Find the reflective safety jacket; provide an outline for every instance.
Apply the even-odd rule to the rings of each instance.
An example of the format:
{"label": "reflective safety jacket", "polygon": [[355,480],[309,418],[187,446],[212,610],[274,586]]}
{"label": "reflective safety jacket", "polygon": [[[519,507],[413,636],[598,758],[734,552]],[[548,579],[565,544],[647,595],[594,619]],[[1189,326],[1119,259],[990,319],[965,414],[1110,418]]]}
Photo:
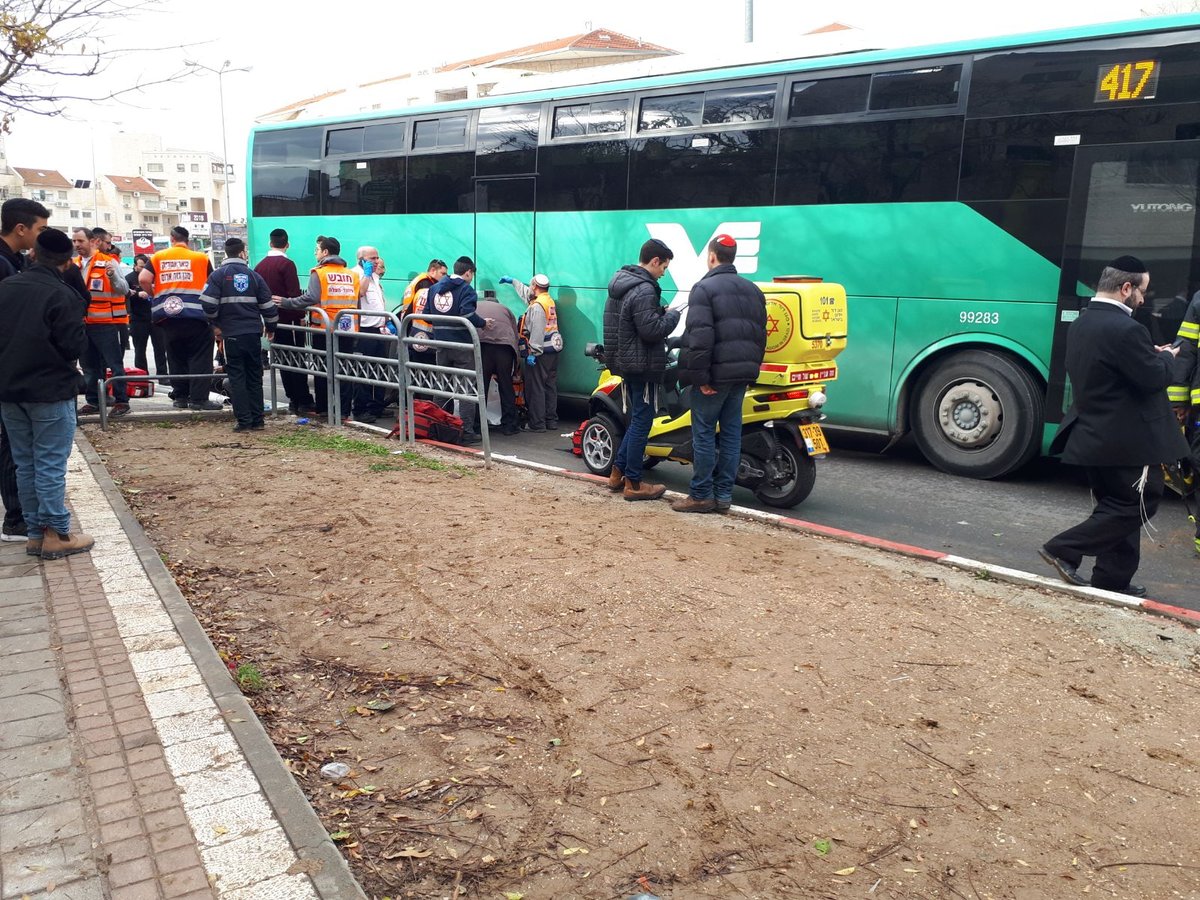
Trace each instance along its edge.
{"label": "reflective safety jacket", "polygon": [[188,319],[207,323],[207,318],[200,301],[200,296],[205,287],[210,269],[210,264],[206,253],[192,250],[178,243],[152,255],[150,266],[154,277],[154,295],[151,302],[151,320],[153,324]]}
{"label": "reflective safety jacket", "polygon": [[1200,406],[1200,334],[1200,292],[1197,292],[1190,302],[1177,334],[1180,350],[1175,362],[1174,382],[1168,389],[1168,397],[1173,404]]}
{"label": "reflective safety jacket", "polygon": [[[547,292],[530,298],[530,304],[540,306],[543,315],[530,317],[528,308],[518,324],[520,333],[527,343],[539,349],[544,353],[556,353],[561,351],[564,345],[558,326],[556,304]],[[530,335],[530,325],[540,320],[542,324],[542,335]]]}
{"label": "reflective safety jacket", "polygon": [[[86,261],[77,255],[72,260],[79,267],[91,297],[84,320],[86,325],[118,325],[127,324],[129,320],[126,302],[126,283],[119,276],[115,281],[110,279],[107,268],[110,263],[117,262],[118,258],[98,251]],[[84,267],[85,261],[87,265],[86,271]]]}
{"label": "reflective safety jacket", "polygon": [[[422,272],[412,279],[405,291],[402,300],[402,316],[412,313],[419,313],[425,311],[428,293],[428,288],[436,281],[426,272]],[[433,328],[429,323],[420,319],[414,319],[409,323],[411,335],[415,337],[431,337]]]}
{"label": "reflective safety jacket", "polygon": [[[358,331],[357,317],[349,316],[337,319],[338,313],[343,309],[358,309],[361,280],[358,273],[342,264],[334,263],[325,263],[311,270],[310,275],[316,275],[320,280],[320,292],[318,305],[326,314],[339,331]],[[320,327],[325,323],[318,317],[313,317],[312,327]]]}

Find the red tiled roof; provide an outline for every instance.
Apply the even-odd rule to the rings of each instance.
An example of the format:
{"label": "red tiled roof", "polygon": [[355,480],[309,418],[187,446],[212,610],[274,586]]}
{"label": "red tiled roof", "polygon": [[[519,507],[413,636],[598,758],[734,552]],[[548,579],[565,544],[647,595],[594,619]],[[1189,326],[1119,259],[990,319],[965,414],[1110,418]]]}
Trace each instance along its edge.
{"label": "red tiled roof", "polygon": [[587,33],[574,35],[452,63],[440,67],[435,71],[444,72],[484,65],[504,59],[517,59],[569,50],[597,50],[621,53],[642,52],[661,54],[674,54],[678,52],[658,45],[640,41],[607,29],[597,29]]}
{"label": "red tiled roof", "polygon": [[345,89],[340,88],[335,90],[330,91],[286,105],[286,106],[261,114],[262,117],[272,116],[291,111],[300,111],[305,107],[337,95],[343,93]]}
{"label": "red tiled roof", "polygon": [[834,32],[844,30],[852,30],[852,26],[848,26],[838,22],[834,22],[827,25],[805,33],[806,34],[818,34]]}
{"label": "red tiled roof", "polygon": [[62,188],[69,189],[74,187],[73,182],[69,181],[58,170],[15,167],[13,167],[24,183],[50,188]]}
{"label": "red tiled roof", "polygon": [[159,190],[151,183],[145,179],[139,176],[126,176],[106,175],[105,177],[117,187],[118,191],[134,191],[158,194]]}

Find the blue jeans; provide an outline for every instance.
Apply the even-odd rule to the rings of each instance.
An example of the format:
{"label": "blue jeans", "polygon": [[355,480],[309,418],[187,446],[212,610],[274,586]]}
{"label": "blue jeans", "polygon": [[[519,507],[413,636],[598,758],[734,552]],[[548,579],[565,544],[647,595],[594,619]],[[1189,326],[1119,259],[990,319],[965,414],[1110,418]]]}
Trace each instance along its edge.
{"label": "blue jeans", "polygon": [[627,479],[637,482],[641,480],[645,448],[653,421],[653,406],[646,398],[648,382],[630,376],[623,381],[629,406],[629,423],[613,463]]}
{"label": "blue jeans", "polygon": [[17,471],[17,485],[25,520],[31,537],[43,528],[51,528],[62,534],[69,534],[71,519],[65,500],[67,462],[71,451],[76,425],[75,399],[49,402],[2,402],[0,408]]}
{"label": "blue jeans", "polygon": [[696,385],[691,392],[690,403],[691,407],[694,473],[690,483],[689,495],[697,499],[715,499],[719,501],[730,501],[739,463],[742,431],[742,406],[746,388],[742,386],[720,388],[714,395],[704,395]]}
{"label": "blue jeans", "polygon": [[[124,356],[118,325],[86,325],[87,347],[84,358],[85,396],[87,403],[99,406],[97,382],[106,377],[105,369],[110,369],[113,377],[125,375],[123,360]],[[112,384],[115,403],[128,403],[128,382],[120,381]]]}

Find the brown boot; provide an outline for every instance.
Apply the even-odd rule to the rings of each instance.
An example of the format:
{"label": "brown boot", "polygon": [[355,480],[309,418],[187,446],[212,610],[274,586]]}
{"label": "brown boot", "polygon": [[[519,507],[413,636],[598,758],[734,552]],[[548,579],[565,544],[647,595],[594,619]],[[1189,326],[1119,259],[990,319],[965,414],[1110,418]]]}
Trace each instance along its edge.
{"label": "brown boot", "polygon": [[40,528],[35,530],[31,528],[28,533],[26,545],[26,553],[30,556],[40,557],[42,552],[44,536],[44,530]]}
{"label": "brown boot", "polygon": [[612,492],[616,493],[622,491],[624,487],[624,478],[622,473],[614,464],[611,468],[610,475],[608,479],[608,489]]}
{"label": "brown boot", "polygon": [[47,528],[45,533],[41,555],[43,560],[51,560],[60,559],[66,556],[88,551],[94,546],[94,538],[84,533],[62,534],[51,528]]}
{"label": "brown boot", "polygon": [[707,513],[714,512],[717,506],[716,502],[713,498],[705,499],[700,499],[690,496],[682,500],[676,501],[671,504],[673,510],[678,512],[689,513]]}
{"label": "brown boot", "polygon": [[661,484],[654,484],[640,480],[636,481],[626,478],[623,490],[624,499],[628,501],[655,500],[661,498],[666,490],[666,486]]}

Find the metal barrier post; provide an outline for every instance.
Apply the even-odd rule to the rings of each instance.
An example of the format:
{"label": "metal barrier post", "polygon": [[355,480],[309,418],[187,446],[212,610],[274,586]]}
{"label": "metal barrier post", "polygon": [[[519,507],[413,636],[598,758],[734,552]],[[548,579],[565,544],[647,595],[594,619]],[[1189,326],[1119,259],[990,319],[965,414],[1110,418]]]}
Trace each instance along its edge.
{"label": "metal barrier post", "polygon": [[[480,416],[480,433],[485,464],[490,468],[491,456],[489,426],[486,413],[486,394],[483,378],[480,343],[476,327],[465,317],[410,313],[403,318],[401,335],[405,333],[410,322],[417,319],[434,324],[438,323],[467,329],[471,344],[405,336],[400,341],[405,346],[420,345],[424,347],[464,350],[469,346],[473,353],[474,361],[473,370],[409,360],[404,364],[409,376],[405,388],[405,407],[408,420],[408,441],[415,441],[415,423],[413,413],[413,400],[417,393],[437,397],[475,402]],[[468,392],[469,383],[465,380],[473,375],[474,392]]]}
{"label": "metal barrier post", "polygon": [[[329,376],[332,349],[328,336],[331,324],[327,313],[319,307],[310,307],[308,313],[319,315],[324,325],[320,327],[280,324],[276,326],[276,333],[284,329],[290,333],[304,335],[304,345],[269,343],[269,360],[272,373],[272,407],[276,406],[275,370],[292,372],[315,377]],[[320,334],[326,335],[326,346],[323,350],[312,347],[312,336]],[[327,418],[332,407],[327,406]],[[327,397],[329,386],[327,382]]]}
{"label": "metal barrier post", "polygon": [[[355,352],[334,352],[333,380],[403,391],[404,387],[404,366],[402,358],[402,345],[399,337],[400,319],[393,312],[374,310],[344,309],[339,311],[334,323],[334,335],[339,334],[338,323],[343,318],[356,319],[376,317],[388,319],[397,331],[396,335],[389,333],[364,335],[357,331]],[[394,351],[390,357],[363,353],[360,348],[371,344],[373,349],[386,345]],[[338,399],[340,416],[340,386],[335,384],[334,393]],[[401,425],[400,404],[398,404],[397,428]]]}
{"label": "metal barrier post", "polygon": [[[143,375],[124,375],[122,376],[111,376],[98,380],[98,396],[102,402],[98,404],[101,429],[106,431],[108,423],[107,396],[108,386],[116,382],[144,381],[148,379]],[[201,373],[197,374],[174,374],[169,376],[171,380],[206,380],[211,382],[218,377],[216,373]]]}

